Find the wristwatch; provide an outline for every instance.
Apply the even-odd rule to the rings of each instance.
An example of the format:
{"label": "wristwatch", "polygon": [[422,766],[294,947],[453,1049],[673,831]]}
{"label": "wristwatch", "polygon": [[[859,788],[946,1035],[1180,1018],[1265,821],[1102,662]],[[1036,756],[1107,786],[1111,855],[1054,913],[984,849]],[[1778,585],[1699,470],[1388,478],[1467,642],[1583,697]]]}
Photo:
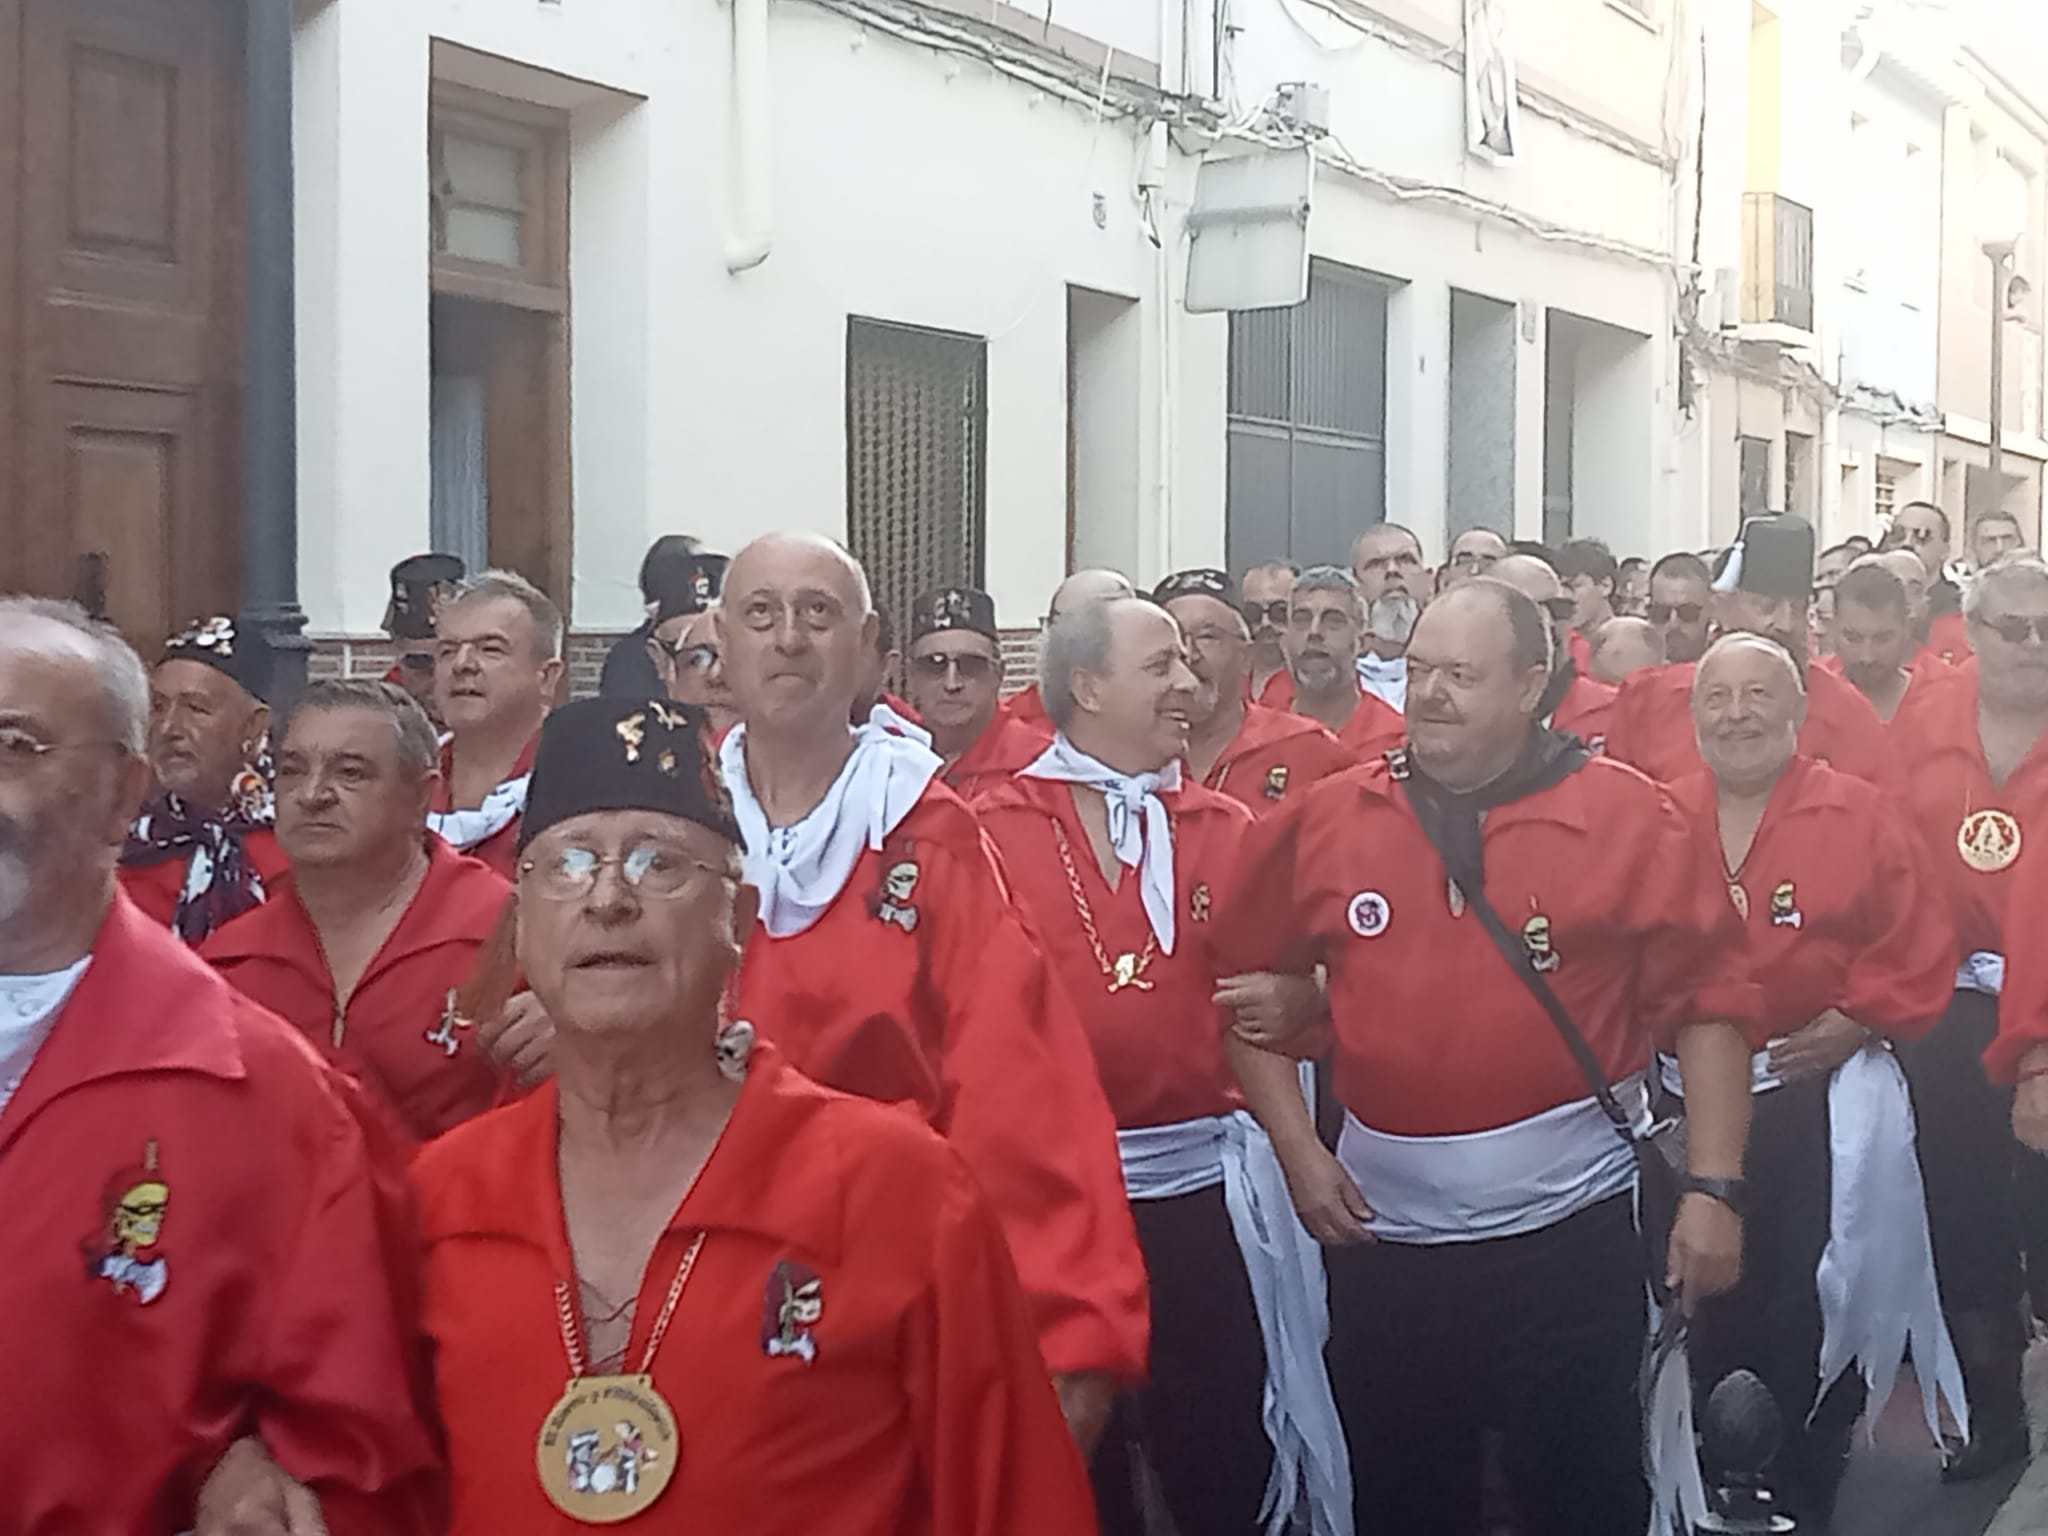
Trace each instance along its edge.
{"label": "wristwatch", "polygon": [[1681,1194],[1702,1194],[1725,1205],[1739,1217],[1746,1216],[1746,1181],[1742,1178],[1720,1178],[1695,1175],[1688,1173],[1681,1180]]}

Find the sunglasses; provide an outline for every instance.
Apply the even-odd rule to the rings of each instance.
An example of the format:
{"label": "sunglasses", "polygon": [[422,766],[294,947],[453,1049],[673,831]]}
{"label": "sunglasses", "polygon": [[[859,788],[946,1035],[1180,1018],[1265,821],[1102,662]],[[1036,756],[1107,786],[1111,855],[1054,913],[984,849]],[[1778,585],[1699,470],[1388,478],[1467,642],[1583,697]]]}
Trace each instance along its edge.
{"label": "sunglasses", "polygon": [[2030,634],[2044,644],[2048,644],[2048,615],[2030,619],[2022,616],[2009,616],[2000,618],[1980,617],[1976,621],[2008,643],[2016,646],[2025,644]]}
{"label": "sunglasses", "polygon": [[1652,602],[1647,608],[1647,617],[1652,624],[1662,626],[1668,623],[1675,617],[1682,623],[1690,625],[1699,622],[1705,611],[1704,605],[1697,603],[1665,604]]}
{"label": "sunglasses", "polygon": [[1266,623],[1277,628],[1283,628],[1287,625],[1290,605],[1288,599],[1264,603],[1247,601],[1242,604],[1241,610],[1248,624],[1255,629]]}
{"label": "sunglasses", "polygon": [[920,676],[936,682],[945,680],[956,669],[963,682],[978,683],[990,679],[994,673],[994,662],[985,655],[970,652],[958,654],[934,653],[911,657],[911,667]]}

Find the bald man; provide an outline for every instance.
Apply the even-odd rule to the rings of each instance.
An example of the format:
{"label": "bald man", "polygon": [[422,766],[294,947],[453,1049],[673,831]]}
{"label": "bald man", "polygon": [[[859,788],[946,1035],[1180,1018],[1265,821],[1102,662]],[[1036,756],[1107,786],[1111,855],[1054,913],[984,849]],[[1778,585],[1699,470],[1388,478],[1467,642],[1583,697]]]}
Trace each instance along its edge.
{"label": "bald man", "polygon": [[1426,573],[1421,542],[1410,528],[1384,522],[1361,533],[1352,550],[1352,573],[1366,607],[1366,644],[1360,654],[1359,669],[1362,686],[1398,711],[1405,709],[1407,682],[1406,648],[1421,611]]}
{"label": "bald man", "polygon": [[[1770,1473],[1779,1504],[1804,1529],[1827,1529],[1846,1463],[1850,1431],[1863,1404],[1862,1371],[1885,1383],[1896,1374],[1910,1331],[1915,1361],[1958,1396],[1961,1383],[1941,1320],[1905,1080],[1889,1052],[1863,1054],[1872,1041],[1924,1037],[1947,1005],[1953,977],[1954,939],[1911,833],[1874,787],[1798,753],[1807,690],[1793,658],[1773,640],[1735,633],[1713,643],[1694,674],[1690,708],[1705,769],[1673,785],[1744,927],[1751,975],[1763,993],[1766,1046],[1752,1058],[1753,1109],[1745,1179],[1751,1194],[1744,1271],[1735,1289],[1704,1304],[1696,1320],[1694,1382],[1702,1398],[1731,1370],[1752,1369],[1772,1388],[1787,1435]],[[1862,1273],[1896,1251],[1919,1257],[1912,1296],[1884,1293],[1906,1316],[1872,1316]],[[1843,1350],[1822,1366],[1823,1308],[1817,1277],[1836,1204],[1858,1210],[1862,1223],[1828,1253],[1835,1287],[1826,1332]],[[1855,1165],[1830,1163],[1831,1101],[1840,1103],[1868,1145]],[[1683,1097],[1683,1075],[1667,1061],[1665,1085]],[[1857,1232],[1881,1233],[1882,1258]]]}
{"label": "bald man", "polygon": [[[1596,752],[1604,747],[1607,723],[1618,689],[1581,673],[1569,644],[1559,643],[1553,654],[1550,681],[1539,704],[1539,716],[1548,727],[1576,735]],[[1508,555],[1495,563],[1491,576],[1523,592],[1548,614],[1560,642],[1568,636],[1577,604],[1549,563],[1531,554]]]}
{"label": "bald man", "polygon": [[741,720],[724,739],[720,762],[745,844],[747,880],[761,892],[760,917],[740,978],[740,1016],[776,1022],[776,1040],[801,1072],[832,1087],[913,1108],[957,1147],[1001,1216],[1064,1407],[1085,1449],[1101,1431],[1115,1383],[1143,1377],[1146,1357],[1146,1279],[1123,1186],[1112,1119],[1085,1031],[1012,906],[979,822],[938,776],[941,760],[923,743],[848,719],[878,624],[862,570],[839,546],[813,535],[775,534],[753,542],[731,562],[717,618],[726,679]]}
{"label": "bald man", "polygon": [[[1092,601],[1136,595],[1134,586],[1122,573],[1104,568],[1089,568],[1073,572],[1055,588],[1041,623],[1041,635],[1059,617]],[[1022,721],[1050,736],[1054,728],[1044,706],[1039,686],[1035,680],[1001,706],[1012,719]]]}
{"label": "bald man", "polygon": [[1438,590],[1442,591],[1462,582],[1493,573],[1495,566],[1510,554],[1510,546],[1502,535],[1488,528],[1472,528],[1461,532],[1452,542],[1446,562],[1438,574]]}
{"label": "bald man", "polygon": [[1616,688],[1634,673],[1666,665],[1667,655],[1663,632],[1646,618],[1621,616],[1604,626],[1594,646],[1592,670],[1595,680]]}

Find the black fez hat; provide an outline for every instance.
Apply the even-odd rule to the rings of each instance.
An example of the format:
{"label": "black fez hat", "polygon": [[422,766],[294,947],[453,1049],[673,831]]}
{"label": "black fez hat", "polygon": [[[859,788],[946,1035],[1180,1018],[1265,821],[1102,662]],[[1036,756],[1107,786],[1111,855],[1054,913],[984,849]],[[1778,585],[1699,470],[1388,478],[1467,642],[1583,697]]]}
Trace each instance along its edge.
{"label": "black fez hat", "polygon": [[696,822],[738,846],[741,840],[718,764],[710,752],[704,714],[691,705],[596,696],[551,711],[540,735],[520,830],[521,849],[553,825],[590,812],[636,809],[666,814]]}
{"label": "black fez hat", "polygon": [[1238,583],[1225,571],[1209,568],[1196,568],[1172,573],[1161,580],[1152,592],[1152,600],[1162,606],[1179,598],[1195,595],[1209,596],[1237,610],[1243,605]]}
{"label": "black fez hat", "polygon": [[1747,520],[1735,545],[1723,555],[1715,570],[1714,589],[1718,591],[1743,590],[1768,598],[1804,602],[1810,596],[1814,579],[1816,538],[1812,524],[1791,514],[1768,514]]}
{"label": "black fez hat", "polygon": [[267,703],[272,661],[269,646],[260,635],[242,631],[234,618],[215,616],[194,621],[167,641],[159,661],[188,660],[212,667],[239,684],[251,697]]}
{"label": "black fez hat", "polygon": [[393,566],[390,573],[391,593],[383,628],[393,639],[419,641],[433,639],[435,634],[432,594],[438,589],[455,586],[466,578],[466,564],[458,555],[436,552],[409,557]]}
{"label": "black fez hat", "polygon": [[669,569],[657,571],[657,610],[654,622],[658,625],[678,616],[703,612],[719,599],[730,558],[722,554],[696,553]]}
{"label": "black fez hat", "polygon": [[988,593],[971,587],[940,587],[922,594],[910,606],[910,639],[912,644],[930,634],[958,630],[979,634],[1001,644],[994,601]]}

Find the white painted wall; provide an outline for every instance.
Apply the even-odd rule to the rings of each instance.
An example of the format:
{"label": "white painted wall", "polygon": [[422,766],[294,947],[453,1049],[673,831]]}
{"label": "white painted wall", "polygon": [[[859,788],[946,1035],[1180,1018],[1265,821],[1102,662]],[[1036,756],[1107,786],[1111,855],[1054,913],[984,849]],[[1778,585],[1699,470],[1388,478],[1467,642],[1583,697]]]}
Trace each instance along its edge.
{"label": "white painted wall", "polygon": [[1895,393],[1906,402],[1932,409],[1936,401],[1940,295],[1943,105],[1892,63],[1880,61],[1865,81],[1851,90],[1847,155],[1831,207],[1840,221],[1842,383]]}

